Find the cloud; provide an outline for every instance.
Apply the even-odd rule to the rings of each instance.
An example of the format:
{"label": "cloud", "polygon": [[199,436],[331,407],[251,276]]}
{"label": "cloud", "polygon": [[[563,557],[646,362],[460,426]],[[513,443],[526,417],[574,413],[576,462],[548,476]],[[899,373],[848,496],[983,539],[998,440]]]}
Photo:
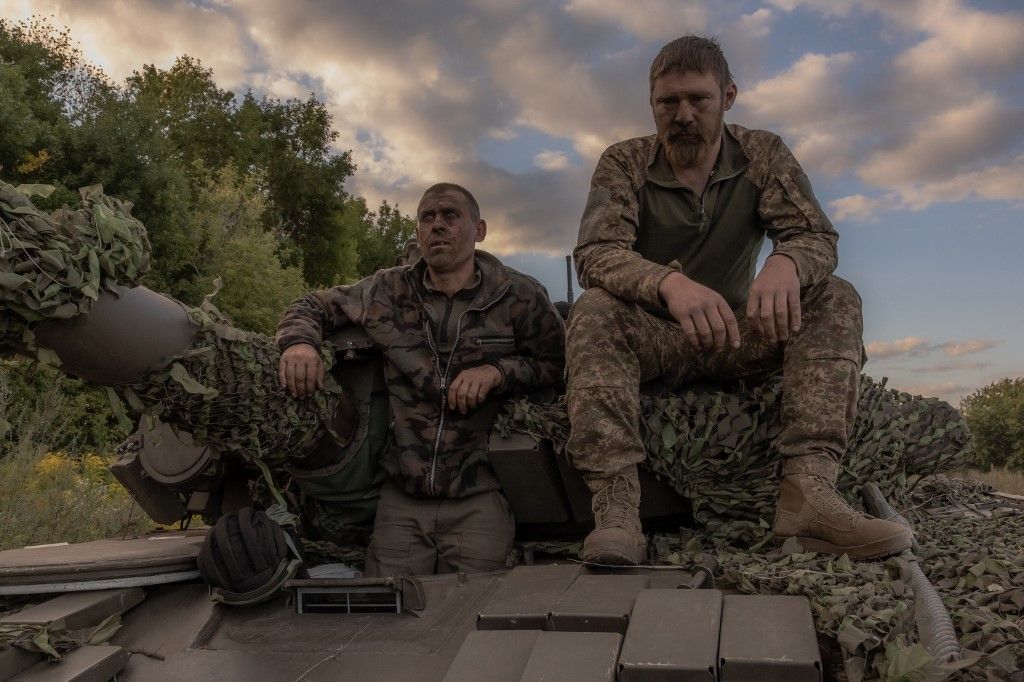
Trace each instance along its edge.
{"label": "cloud", "polygon": [[739,22],[739,27],[740,33],[752,38],[762,38],[767,36],[771,31],[771,25],[775,15],[769,8],[759,8],[753,12],[740,17]]}
{"label": "cloud", "polygon": [[1024,131],[1024,110],[1008,105],[995,95],[985,94],[965,105],[948,109],[920,122],[912,133],[896,146],[874,152],[857,171],[860,177],[868,183],[880,187],[900,186],[910,182],[924,182],[947,179],[958,176],[963,168],[980,158],[991,158],[1006,150],[1007,139],[1013,139]]}
{"label": "cloud", "polygon": [[891,342],[876,341],[866,344],[865,350],[870,358],[883,358],[901,355],[918,354],[929,351],[929,342],[927,338],[911,336]]}
{"label": "cloud", "polygon": [[929,397],[937,397],[953,404],[958,402],[959,398],[975,389],[976,385],[953,382],[945,382],[900,384],[893,381],[893,387],[911,394]]}
{"label": "cloud", "polygon": [[981,352],[993,348],[999,343],[989,339],[973,339],[962,342],[949,342],[941,346],[942,351],[949,357],[956,357]]}
{"label": "cloud", "polygon": [[992,365],[988,362],[942,362],[938,363],[934,363],[920,367],[908,368],[907,371],[919,373],[945,372],[983,369]]}
{"label": "cloud", "polygon": [[27,18],[33,14],[51,18],[58,27],[62,24],[74,27],[73,36],[92,61],[116,80],[123,79],[146,62],[167,68],[182,54],[204,54],[204,66],[214,69],[220,82],[228,87],[237,87],[245,82],[251,55],[246,51],[244,30],[229,12],[220,7],[185,1],[163,2],[156,0],[142,0],[131,3],[81,0],[71,3],[54,0],[38,0],[34,2],[20,3],[20,7],[5,3],[0,16]]}
{"label": "cloud", "polygon": [[688,0],[645,0],[641,2],[625,3],[620,0],[570,0],[565,7],[566,12],[578,18],[599,21],[614,26],[624,28],[643,40],[659,40],[666,41],[687,33],[698,33],[704,31],[708,23],[708,13],[702,3]]}
{"label": "cloud", "polygon": [[803,55],[791,67],[756,84],[745,96],[757,100],[743,104],[759,126],[769,124],[784,130],[801,162],[813,171],[839,175],[853,170],[864,184],[866,190],[833,201],[839,219],[869,220],[886,210],[920,210],[937,203],[979,199],[1019,202],[1024,200],[1024,110],[1018,105],[1018,75],[1024,68],[1024,13],[1017,11],[998,12],[972,7],[960,0],[889,2],[885,0],[772,0],[771,5],[783,14],[801,8],[816,12],[846,27],[858,14],[880,16],[886,23],[886,34],[896,50],[892,55],[865,51]]}
{"label": "cloud", "polygon": [[[239,91],[250,86],[277,97],[303,97],[311,90],[324,98],[339,133],[339,151],[350,149],[358,169],[346,188],[374,203],[384,198],[411,207],[426,184],[450,179],[473,187],[496,228],[491,248],[503,253],[530,247],[559,254],[573,243],[593,161],[611,142],[652,132],[646,74],[652,57],[663,42],[686,32],[719,29],[739,81],[767,76],[742,89],[735,113],[742,123],[781,131],[811,175],[856,173],[863,185],[831,203],[838,218],[867,220],[886,210],[917,210],[938,202],[972,199],[1024,201],[1024,116],[1014,104],[1013,76],[1024,64],[1024,14],[983,11],[953,0],[903,2],[816,0],[781,0],[745,7],[680,0],[652,0],[631,4],[613,0],[568,0],[551,3],[512,3],[495,0],[451,0],[443,9],[413,0],[384,3],[328,3],[317,0],[270,3],[260,0],[102,2],[98,0],[0,0],[0,16],[53,15],[57,24],[66,23],[87,54],[116,78],[147,62],[167,67],[178,54],[191,53],[212,69],[219,85]],[[860,15],[883,17],[893,50],[868,51],[845,46],[835,54],[822,49],[793,58],[777,45],[785,38],[786,14],[801,8],[819,13],[846,30],[855,31]],[[515,146],[521,138],[535,140],[521,152],[530,169],[516,174],[480,158],[480,141],[501,139]]]}
{"label": "cloud", "polygon": [[869,197],[862,194],[856,194],[837,199],[828,203],[833,215],[837,221],[852,220],[874,220],[879,212],[895,206],[898,202],[898,197],[891,195],[887,197]]}
{"label": "cloud", "polygon": [[535,166],[543,170],[550,171],[566,170],[570,164],[569,157],[565,152],[548,150],[543,150],[536,154],[533,161]]}
{"label": "cloud", "polygon": [[[918,357],[939,351],[951,358],[982,352],[998,345],[996,340],[978,338],[964,341],[952,341],[936,344],[931,343],[926,337],[909,336],[895,341],[874,341],[866,344],[865,350],[870,359],[883,359],[901,356]],[[928,366],[910,368],[909,371],[950,371],[956,369],[975,369],[988,363],[941,363]]]}

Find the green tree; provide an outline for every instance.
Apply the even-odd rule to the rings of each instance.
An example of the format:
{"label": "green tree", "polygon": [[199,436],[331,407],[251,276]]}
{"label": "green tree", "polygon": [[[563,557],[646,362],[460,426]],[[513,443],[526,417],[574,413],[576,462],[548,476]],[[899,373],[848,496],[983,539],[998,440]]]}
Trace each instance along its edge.
{"label": "green tree", "polygon": [[199,299],[211,290],[215,279],[220,279],[222,286],[214,301],[218,308],[230,317],[235,325],[245,329],[267,333],[272,333],[285,308],[307,289],[299,267],[286,265],[287,251],[271,232],[264,230],[262,222],[268,205],[267,192],[254,177],[241,178],[230,165],[210,178],[198,191],[193,211],[192,226],[199,235],[201,249],[205,256],[190,298]]}
{"label": "green tree", "polygon": [[407,241],[415,236],[416,222],[410,217],[403,214],[384,199],[376,213],[366,212],[365,202],[362,203],[364,228],[359,231],[360,237],[358,245],[358,272],[360,277],[364,277],[380,269],[394,266],[398,255]]}
{"label": "green tree", "polygon": [[1004,378],[976,391],[962,400],[960,406],[973,436],[975,464],[985,467],[1005,467],[1024,471],[1024,377],[1011,379]]}
{"label": "green tree", "polygon": [[138,108],[138,116],[162,130],[185,163],[217,171],[230,164],[242,175],[255,174],[264,177],[268,200],[263,220],[265,228],[288,236],[301,251],[306,279],[315,286],[355,278],[354,264],[345,254],[355,241],[343,216],[349,198],[342,187],[354,170],[349,153],[333,150],[339,134],[331,128],[332,118],[324,103],[315,98],[281,100],[247,93],[240,98],[216,85],[212,72],[194,58],[182,56],[166,71],[147,65],[127,79],[126,96]]}

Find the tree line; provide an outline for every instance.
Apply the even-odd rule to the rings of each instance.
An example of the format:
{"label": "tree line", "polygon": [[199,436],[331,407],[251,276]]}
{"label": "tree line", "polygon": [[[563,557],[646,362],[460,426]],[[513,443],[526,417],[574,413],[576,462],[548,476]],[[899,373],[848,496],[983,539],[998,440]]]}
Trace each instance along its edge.
{"label": "tree line", "polygon": [[147,226],[153,247],[153,271],[147,286],[196,305],[219,275],[225,284],[216,301],[240,327],[269,332],[283,308],[304,290],[352,281],[393,263],[402,245],[413,234],[414,222],[385,200],[375,211],[343,188],[356,169],[348,152],[338,152],[339,138],[324,102],[311,93],[306,99],[278,99],[249,91],[239,94],[217,87],[213,73],[198,60],[184,54],[167,70],[145,64],[118,84],[85,59],[67,31],[57,31],[44,19],[18,23],[0,20],[0,178],[10,183],[52,183],[58,190],[41,204],[47,208],[76,204],[78,187],[100,183],[108,194],[134,202],[133,214]]}
{"label": "tree line", "polygon": [[[167,69],[143,64],[122,82],[116,82],[87,60],[67,30],[58,30],[44,18],[22,22],[0,21],[0,180],[14,184],[48,184],[57,188],[47,199],[34,198],[39,208],[78,207],[80,187],[102,183],[107,194],[134,202],[133,214],[146,225],[152,245],[152,269],[144,284],[190,305],[198,305],[220,277],[223,285],[213,302],[239,327],[271,334],[284,308],[306,290],[349,282],[394,264],[403,244],[414,234],[415,222],[386,200],[375,209],[343,188],[357,169],[336,130],[326,104],[312,93],[304,99],[280,99],[250,91],[237,93],[218,87],[213,72],[192,56],[182,55]],[[54,446],[74,452],[108,451],[120,438],[101,393],[50,370],[0,358],[0,397],[8,414],[42,414],[56,384],[62,391],[54,419],[66,425]],[[10,444],[13,433],[0,434],[0,445]]]}

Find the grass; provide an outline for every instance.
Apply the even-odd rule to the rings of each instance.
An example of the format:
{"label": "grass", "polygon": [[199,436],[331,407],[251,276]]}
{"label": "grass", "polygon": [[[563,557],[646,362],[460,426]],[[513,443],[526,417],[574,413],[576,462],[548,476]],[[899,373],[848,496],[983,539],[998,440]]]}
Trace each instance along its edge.
{"label": "grass", "polygon": [[988,483],[1001,492],[1020,495],[1024,495],[1024,472],[1016,471],[1005,468],[993,468],[987,471],[972,469],[955,475],[961,478],[968,478]]}
{"label": "grass", "polygon": [[69,426],[59,420],[62,396],[58,388],[53,386],[45,395],[40,408],[12,403],[10,387],[0,378],[0,424],[5,420],[12,426],[6,437],[0,440],[0,550],[56,542],[78,542],[142,531],[152,527],[152,523],[106,469],[114,453],[78,453],[55,450],[54,445]]}

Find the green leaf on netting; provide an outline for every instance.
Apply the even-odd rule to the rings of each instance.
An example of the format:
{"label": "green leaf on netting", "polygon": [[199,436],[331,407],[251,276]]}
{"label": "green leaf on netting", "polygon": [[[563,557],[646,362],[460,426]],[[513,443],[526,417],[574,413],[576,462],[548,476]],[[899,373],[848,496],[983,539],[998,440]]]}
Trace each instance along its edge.
{"label": "green leaf on netting", "polygon": [[48,630],[43,626],[31,639],[32,643],[37,647],[39,651],[45,654],[55,660],[61,658],[61,654],[51,645]]}
{"label": "green leaf on netting", "polygon": [[21,275],[9,272],[0,272],[0,288],[8,289],[12,290],[17,289],[27,282],[27,278]]}
{"label": "green leaf on netting", "polygon": [[894,644],[886,648],[888,664],[885,679],[890,682],[908,682],[913,679],[912,675],[922,670],[932,661],[932,657],[920,643],[901,649]]}
{"label": "green leaf on netting", "polygon": [[997,666],[1010,673],[1017,672],[1019,669],[1016,656],[1014,652],[1014,645],[1005,645],[993,653],[987,656],[986,661],[987,662]]}
{"label": "green leaf on netting", "polygon": [[869,634],[848,623],[844,623],[839,630],[837,638],[839,643],[847,653],[853,654],[861,644],[870,638]]}
{"label": "green leaf on netting", "polygon": [[16,190],[21,193],[28,196],[39,196],[45,198],[50,196],[55,191],[55,187],[53,185],[43,184],[21,184],[15,187]]}
{"label": "green leaf on netting", "polygon": [[119,426],[123,432],[128,433],[132,432],[132,423],[128,418],[122,402],[115,391],[110,387],[104,387],[111,409],[117,421]]}
{"label": "green leaf on netting", "polygon": [[181,364],[176,362],[171,365],[169,372],[169,376],[182,386],[188,393],[204,395],[209,398],[216,397],[218,393],[217,389],[207,387],[197,381],[189,374],[187,369]]}
{"label": "green leaf on netting", "polygon": [[804,548],[796,537],[788,537],[783,543],[780,549],[780,552],[785,555],[798,554],[804,553]]}
{"label": "green leaf on netting", "polygon": [[36,350],[36,359],[43,365],[53,367],[61,367],[61,362],[60,357],[51,349],[43,347],[38,347]]}
{"label": "green leaf on netting", "polygon": [[671,423],[666,422],[662,428],[662,445],[665,450],[670,450],[675,446],[677,439],[676,431]]}
{"label": "green leaf on netting", "polygon": [[98,645],[106,643],[122,626],[121,618],[119,613],[114,613],[109,616],[99,624],[89,633],[87,641],[89,645]]}

